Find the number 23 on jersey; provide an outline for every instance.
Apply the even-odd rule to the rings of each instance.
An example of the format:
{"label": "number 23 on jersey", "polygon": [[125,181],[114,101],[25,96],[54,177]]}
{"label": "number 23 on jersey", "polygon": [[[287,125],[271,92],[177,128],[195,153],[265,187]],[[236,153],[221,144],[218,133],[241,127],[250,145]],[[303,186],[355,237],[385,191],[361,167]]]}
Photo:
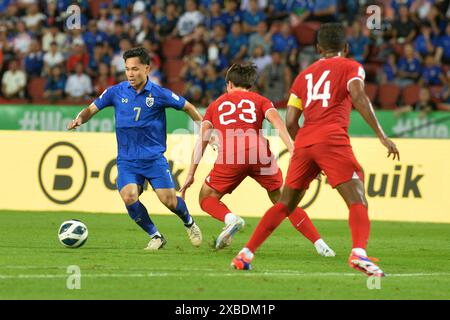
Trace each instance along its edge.
{"label": "number 23 on jersey", "polygon": [[249,123],[254,123],[257,119],[255,110],[256,110],[255,104],[253,101],[246,99],[242,99],[237,105],[230,101],[224,101],[219,105],[218,110],[220,113],[219,120],[222,125],[226,125],[237,122],[236,118],[231,117],[234,113],[239,112],[238,118],[242,121]]}

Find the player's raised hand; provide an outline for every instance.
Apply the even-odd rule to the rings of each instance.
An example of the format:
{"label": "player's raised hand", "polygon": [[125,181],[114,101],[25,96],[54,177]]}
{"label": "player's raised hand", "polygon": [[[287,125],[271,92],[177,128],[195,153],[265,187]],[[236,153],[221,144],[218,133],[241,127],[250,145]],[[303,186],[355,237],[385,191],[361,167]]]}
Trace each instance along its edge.
{"label": "player's raised hand", "polygon": [[82,119],[79,117],[75,118],[77,119],[71,120],[68,124],[67,129],[70,130],[76,129],[78,127],[82,124]]}
{"label": "player's raised hand", "polygon": [[397,160],[400,160],[400,157],[399,152],[396,145],[388,138],[383,138],[385,139],[381,139],[382,144],[388,149],[388,156],[386,157],[390,157],[392,153],[394,161],[397,157]]}
{"label": "player's raised hand", "polygon": [[194,182],[194,176],[189,174],[188,175],[184,184],[180,190],[182,199],[184,200],[185,199],[185,195],[186,191]]}

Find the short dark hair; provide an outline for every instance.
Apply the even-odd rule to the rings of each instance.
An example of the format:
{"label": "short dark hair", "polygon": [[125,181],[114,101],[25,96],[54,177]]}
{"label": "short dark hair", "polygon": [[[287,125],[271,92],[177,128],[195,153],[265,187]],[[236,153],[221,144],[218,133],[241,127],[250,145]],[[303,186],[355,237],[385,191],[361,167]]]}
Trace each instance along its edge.
{"label": "short dark hair", "polygon": [[233,64],[228,70],[225,77],[226,83],[231,82],[234,86],[249,89],[253,86],[256,80],[257,74],[257,70],[256,66],[252,63],[247,63],[243,64]]}
{"label": "short dark hair", "polygon": [[125,62],[128,58],[138,57],[141,63],[145,65],[150,65],[151,59],[146,49],[142,47],[137,47],[127,50],[125,53],[124,51],[123,58]]}
{"label": "short dark hair", "polygon": [[318,43],[321,48],[326,51],[330,51],[332,50],[339,51],[343,50],[344,46],[346,42],[345,30],[344,26],[340,23],[326,23],[321,25],[318,34]]}

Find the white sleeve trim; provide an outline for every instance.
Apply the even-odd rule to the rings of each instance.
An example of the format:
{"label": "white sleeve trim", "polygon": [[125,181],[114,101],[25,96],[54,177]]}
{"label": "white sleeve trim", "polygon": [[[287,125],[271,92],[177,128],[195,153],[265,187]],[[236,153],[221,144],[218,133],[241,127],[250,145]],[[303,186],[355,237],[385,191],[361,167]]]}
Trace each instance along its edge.
{"label": "white sleeve trim", "polygon": [[271,110],[278,110],[274,107],[271,108],[270,108],[267,110],[266,111],[264,116],[267,120],[267,113]]}
{"label": "white sleeve trim", "polygon": [[349,93],[349,86],[350,82],[352,82],[354,80],[361,80],[359,81],[363,82],[363,86],[364,84],[364,80],[359,77],[355,77],[351,78],[349,81],[348,79],[347,86],[347,90]]}

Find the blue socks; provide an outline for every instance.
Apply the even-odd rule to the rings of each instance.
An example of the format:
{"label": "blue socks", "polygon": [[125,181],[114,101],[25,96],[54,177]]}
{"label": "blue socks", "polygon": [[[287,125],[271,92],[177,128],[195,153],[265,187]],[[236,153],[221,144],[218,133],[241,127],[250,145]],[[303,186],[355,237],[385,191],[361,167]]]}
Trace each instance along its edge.
{"label": "blue socks", "polygon": [[153,223],[149,216],[147,211],[143,204],[138,200],[130,206],[126,206],[128,211],[129,216],[145,231],[152,237],[159,233],[156,227]]}
{"label": "blue socks", "polygon": [[[156,227],[153,223],[148,214],[147,210],[143,204],[139,200],[129,206],[126,206],[129,216],[146,232],[152,237],[159,234],[159,233]],[[175,209],[176,210],[172,210],[183,222],[186,227],[190,227],[194,222],[188,211],[185,201],[181,197],[177,197],[177,205]]]}
{"label": "blue socks", "polygon": [[172,210],[183,222],[186,227],[191,227],[194,222],[191,216],[190,215],[185,202],[182,198],[177,196],[177,205],[175,210]]}

